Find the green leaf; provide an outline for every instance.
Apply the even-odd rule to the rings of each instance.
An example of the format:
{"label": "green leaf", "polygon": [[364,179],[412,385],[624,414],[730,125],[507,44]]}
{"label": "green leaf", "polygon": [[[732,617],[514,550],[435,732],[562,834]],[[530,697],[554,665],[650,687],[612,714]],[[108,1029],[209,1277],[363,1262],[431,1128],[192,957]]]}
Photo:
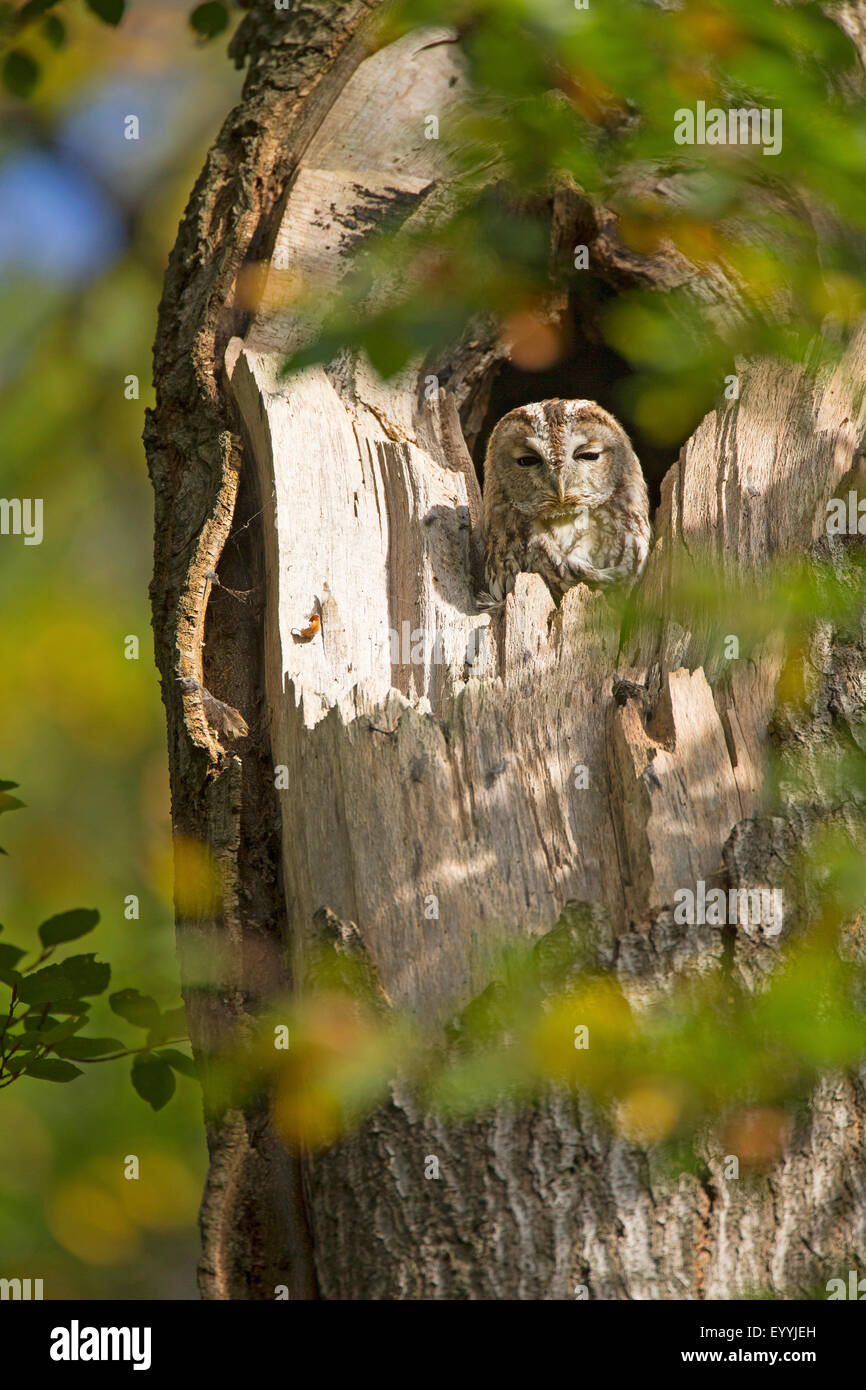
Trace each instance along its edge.
{"label": "green leaf", "polygon": [[62,968],[71,982],[73,995],[77,998],[102,993],[108,986],[112,967],[107,963],[97,961],[93,953],[70,957],[62,963]]}
{"label": "green leaf", "polygon": [[20,985],[24,977],[17,971],[6,966],[0,965],[0,981],[11,988]]}
{"label": "green leaf", "polygon": [[124,1045],[116,1039],[108,1037],[75,1037],[56,1045],[53,1050],[59,1057],[77,1059],[87,1059],[124,1050]]}
{"label": "green leaf", "polygon": [[44,947],[53,946],[79,938],[93,929],[101,919],[98,910],[80,908],[55,915],[41,924],[38,929],[40,939]]}
{"label": "green leaf", "polygon": [[13,796],[6,792],[0,790],[0,814],[5,812],[24,807],[25,803],[17,797]]}
{"label": "green leaf", "polygon": [[[41,1044],[30,1036],[8,1033],[5,1038],[4,1045],[7,1059],[6,1063],[7,1069],[21,1070],[31,1056]],[[13,1043],[16,1045],[13,1052]]]}
{"label": "green leaf", "polygon": [[[79,996],[99,994],[108,986],[111,970],[109,964],[97,962],[93,954],[73,956],[61,964],[49,965],[23,978],[19,986],[19,996],[23,1002],[31,1004],[51,1003],[56,1012],[76,1012],[80,1010]],[[59,1001],[73,1001],[72,1007],[64,1009]]]}
{"label": "green leaf", "polygon": [[44,1025],[37,1022],[37,1026],[33,1027],[33,1022],[28,1016],[27,1025],[19,1036],[26,1047],[45,1046],[67,1039],[79,1029],[85,1026],[88,1021],[86,1017],[70,1018],[61,1023],[55,1018],[46,1018]]}
{"label": "green leaf", "polygon": [[149,1029],[155,1027],[160,1019],[160,1011],[154,999],[148,996],[142,995],[137,989],[129,988],[114,993],[109,996],[109,1006],[115,1014],[137,1027]]}
{"label": "green leaf", "polygon": [[50,1058],[41,1058],[28,1063],[24,1070],[27,1075],[40,1079],[56,1082],[67,1082],[82,1074],[81,1070],[69,1062]]}
{"label": "green leaf", "polygon": [[43,1042],[47,1033],[54,1028],[60,1026],[59,1020],[49,1015],[44,1020],[31,1009],[26,1016],[25,1030],[26,1034],[41,1035]]}
{"label": "green leaf", "polygon": [[59,0],[28,0],[19,12],[18,19],[29,21],[45,13],[59,3]]}
{"label": "green leaf", "polygon": [[171,1067],[165,1060],[153,1055],[136,1056],[132,1066],[131,1077],[135,1091],[156,1110],[160,1110],[171,1098],[176,1088],[175,1078]]}
{"label": "green leaf", "polygon": [[54,998],[70,997],[76,992],[66,972],[66,963],[50,965],[22,978],[19,987],[19,997],[23,1002],[31,1004],[47,1004]]}
{"label": "green leaf", "polygon": [[411,356],[412,351],[410,345],[387,327],[376,326],[368,332],[365,345],[370,362],[377,372],[387,381],[404,368]]}
{"label": "green leaf", "polygon": [[168,1048],[159,1051],[156,1055],[163,1059],[176,1071],[193,1079],[197,1079],[198,1075],[194,1060],[176,1049]]}
{"label": "green leaf", "polygon": [[124,13],[125,5],[125,0],[85,0],[86,7],[104,22],[113,26],[118,25]]}
{"label": "green leaf", "polygon": [[2,83],[12,95],[21,98],[26,98],[32,93],[39,79],[40,71],[38,63],[27,53],[19,49],[14,49],[7,53],[2,66]]}
{"label": "green leaf", "polygon": [[80,1029],[84,1029],[89,1024],[86,1015],[72,1019],[64,1019],[62,1024],[48,1016],[45,1021],[50,1027],[39,1027],[38,1031],[43,1042],[63,1042],[65,1038],[69,1038]]}
{"label": "green leaf", "polygon": [[0,945],[0,968],[8,970],[13,970],[18,961],[26,954],[26,951],[10,944],[4,943]]}
{"label": "green leaf", "polygon": [[16,788],[20,785],[14,781],[0,780],[0,792],[5,792]]}
{"label": "green leaf", "polygon": [[207,39],[213,38],[225,30],[229,22],[229,16],[225,5],[218,0],[208,0],[208,2],[200,4],[193,10],[189,17],[190,25],[196,33]]}
{"label": "green leaf", "polygon": [[67,32],[64,23],[58,16],[51,15],[47,18],[42,26],[42,33],[47,42],[56,49],[62,48],[66,44]]}
{"label": "green leaf", "polygon": [[42,1041],[54,1047],[55,1042],[64,1042],[80,1029],[85,1029],[89,1022],[88,1016],[84,1015],[80,1017],[71,1017],[71,1019],[64,1019],[62,1023],[57,1023],[49,1029],[39,1031]]}
{"label": "green leaf", "polygon": [[57,1042],[64,1042],[80,1029],[84,1028],[88,1022],[85,1017],[78,1019],[64,1019],[62,1023],[56,1023],[49,1029],[36,1029],[36,1035],[47,1045],[53,1046]]}

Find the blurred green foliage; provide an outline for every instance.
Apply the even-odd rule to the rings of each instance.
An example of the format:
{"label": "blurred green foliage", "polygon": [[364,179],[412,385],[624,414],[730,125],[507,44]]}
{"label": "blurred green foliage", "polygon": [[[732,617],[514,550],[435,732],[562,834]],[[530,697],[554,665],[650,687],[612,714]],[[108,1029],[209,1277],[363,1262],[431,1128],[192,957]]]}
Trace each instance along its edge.
{"label": "blurred green foliage", "polygon": [[[151,403],[151,350],[164,269],[184,206],[220,123],[236,100],[241,80],[218,47],[202,48],[189,26],[190,3],[132,0],[119,26],[107,26],[76,0],[61,6],[68,42],[56,48],[38,26],[26,33],[42,72],[30,99],[0,98],[0,173],[34,151],[97,192],[123,237],[91,274],[66,279],[60,262],[0,264],[0,310],[7,328],[0,350],[0,495],[45,499],[45,537],[42,545],[23,548],[20,537],[0,536],[0,702],[4,711],[0,767],[26,790],[27,810],[3,820],[0,898],[3,939],[30,945],[32,926],[80,901],[99,908],[101,954],[113,963],[113,990],[128,983],[161,1001],[177,999],[171,833],[164,718],[153,661],[147,588],[152,568],[152,498],[141,441],[144,408]],[[44,1277],[46,1298],[196,1298],[197,1216],[206,1166],[200,1092],[182,1080],[171,1103],[156,1113],[132,1091],[129,1060],[89,1066],[73,1086],[22,1078],[2,1094],[0,1129],[0,1274]],[[88,1033],[109,1038],[122,1031],[105,993],[90,1000]],[[79,236],[77,203],[70,202],[60,220],[63,248]],[[141,140],[126,143],[121,132],[126,111],[142,113]],[[89,120],[85,163],[69,132]],[[2,217],[7,226],[24,216],[24,207],[7,202]],[[123,1176],[128,1154],[139,1157],[139,1179]],[[123,915],[129,894],[139,898],[138,920]],[[126,659],[128,636],[138,637],[139,659]],[[140,381],[138,399],[124,392],[129,373]]]}
{"label": "blurred green foliage", "polygon": [[[333,1143],[386,1098],[397,1071],[415,1087],[418,1106],[457,1119],[483,1113],[504,1099],[530,1106],[561,1086],[591,1101],[598,1116],[630,1141],[656,1145],[656,1159],[672,1171],[700,1168],[709,1147],[738,1157],[747,1170],[762,1171],[782,1156],[816,1082],[826,1075],[859,1072],[866,1053],[866,707],[838,714],[807,742],[780,740],[771,748],[761,815],[774,818],[795,811],[804,841],[779,870],[784,919],[719,928],[717,953],[704,941],[674,987],[649,989],[655,1003],[630,1004],[628,983],[613,966],[612,933],[602,913],[590,904],[569,903],[558,922],[540,938],[509,946],[493,964],[487,989],[456,1011],[439,1036],[383,1003],[367,966],[323,945],[310,957],[302,999],[286,1001],[263,1020],[258,1048],[223,1063],[227,1100],[267,1082],[273,1085],[275,1124],[287,1143],[314,1147]],[[708,556],[684,555],[666,583],[662,601],[639,597],[628,605],[630,637],[635,640],[669,618],[697,635],[696,665],[723,665],[715,623],[729,631],[734,613],[743,644],[737,661],[749,661],[771,632],[788,645],[777,697],[789,720],[809,716],[821,673],[812,666],[811,681],[785,678],[789,668],[808,667],[809,640],[818,627],[862,648],[866,554],[856,538],[831,557],[819,554],[724,580]],[[756,954],[745,971],[734,955],[748,941]],[[288,1030],[290,1042],[274,1046],[281,1027]]]}
{"label": "blurred green foliage", "polygon": [[[346,280],[336,290],[293,282],[290,300],[315,329],[288,365],[295,368],[331,358],[339,349],[365,349],[377,370],[389,377],[414,357],[444,353],[474,319],[508,319],[519,359],[528,315],[541,314],[551,287],[576,289],[584,269],[551,264],[546,205],[556,186],[572,186],[616,214],[618,234],[628,251],[665,258],[686,272],[683,256],[707,281],[696,295],[683,286],[662,291],[621,284],[601,323],[605,339],[632,368],[616,404],[625,421],[662,446],[681,442],[716,398],[736,358],[769,352],[813,364],[835,355],[866,307],[866,111],[862,65],[851,41],[816,2],[780,5],[771,0],[688,0],[664,7],[641,0],[607,0],[580,10],[562,0],[398,0],[386,9],[379,40],[383,44],[420,24],[456,26],[466,63],[471,95],[439,115],[452,173],[453,210],[442,220],[415,216],[412,227],[391,224],[357,248]],[[700,101],[710,110],[757,106],[782,112],[781,152],[769,158],[758,144],[675,144],[675,113]]]}
{"label": "blurred green foliage", "polygon": [[[313,961],[320,978],[316,989],[275,1009],[262,1022],[260,1047],[252,1054],[222,1059],[226,1105],[266,1084],[273,1086],[275,1124],[289,1146],[327,1147],[387,1099],[396,1074],[413,1085],[419,1107],[456,1120],[484,1113],[505,1100],[524,1105],[539,1102],[556,1086],[592,1100],[597,1116],[633,1142],[658,1145],[661,1159],[694,1169],[710,1135],[748,1166],[766,1167],[781,1157],[801,1107],[821,1076],[856,1071],[866,1058],[866,956],[861,917],[866,894],[864,843],[834,832],[800,862],[800,873],[819,883],[826,900],[845,902],[846,917],[829,909],[780,952],[779,967],[757,994],[707,955],[704,973],[689,977],[651,1007],[635,1013],[615,972],[599,963],[589,905],[570,903],[553,929],[532,943],[512,946],[495,965],[488,989],[458,1012],[440,1039],[433,1040],[404,1014],[375,1010],[326,948]],[[321,985],[330,964],[340,978],[329,990]],[[274,1047],[278,1029],[289,1029],[286,1051]]]}
{"label": "blurred green foliage", "polygon": [[[116,28],[134,6],[126,0],[21,0],[17,4],[10,0],[1,0],[0,5],[0,82],[13,97],[27,98],[35,91],[42,74],[40,51],[45,48],[62,49],[70,39],[70,24],[74,35],[76,30],[76,13],[82,6],[104,24]],[[193,32],[203,41],[213,39],[226,30],[238,8],[236,0],[208,0],[188,10],[188,22]],[[160,8],[177,8],[167,5]]]}
{"label": "blurred green foliage", "polygon": [[[58,1083],[70,1082],[84,1073],[73,1062],[93,1063],[132,1057],[132,1084],[137,1093],[158,1111],[175,1092],[174,1072],[195,1077],[193,1058],[163,1044],[187,1040],[184,1008],[163,1012],[152,998],[130,988],[111,994],[108,1005],[115,1014],[146,1031],[144,1045],[127,1049],[119,1039],[82,1034],[89,1021],[90,997],[105,993],[111,976],[110,965],[96,961],[94,954],[73,955],[56,964],[52,959],[58,947],[85,936],[99,924],[99,911],[79,908],[56,914],[38,927],[39,946],[35,961],[25,964],[28,950],[5,941],[0,942],[0,984],[9,994],[9,1003],[0,1009],[0,1090],[25,1077]],[[15,783],[0,783],[0,812],[21,808],[21,803],[7,792]]]}
{"label": "blurred green foliage", "polygon": [[[536,1098],[550,1083],[567,1084],[591,1099],[628,1138],[652,1142],[702,1139],[705,1126],[728,1123],[731,1113],[763,1108],[784,1111],[807,1096],[817,1079],[829,1070],[855,1067],[866,1053],[866,1021],[856,1003],[864,983],[863,970],[841,960],[826,934],[816,933],[792,951],[765,991],[756,996],[740,987],[723,970],[679,987],[672,997],[638,1017],[630,1010],[616,978],[602,971],[583,970],[568,991],[547,996],[539,986],[538,945],[511,956],[492,1018],[473,1019],[465,1054],[435,1072],[428,1092],[435,1103],[461,1115],[488,1105],[501,1093]],[[585,1039],[574,1033],[585,1027]]]}

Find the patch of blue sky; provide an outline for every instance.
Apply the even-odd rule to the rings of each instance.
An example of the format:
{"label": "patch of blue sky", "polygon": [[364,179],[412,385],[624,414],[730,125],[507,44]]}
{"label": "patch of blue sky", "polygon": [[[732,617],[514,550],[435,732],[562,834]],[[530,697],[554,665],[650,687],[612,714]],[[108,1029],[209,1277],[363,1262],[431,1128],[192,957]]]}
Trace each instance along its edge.
{"label": "patch of blue sky", "polygon": [[59,142],[75,159],[125,196],[134,198],[146,189],[159,174],[178,146],[178,129],[196,122],[189,108],[196,96],[195,85],[174,70],[146,78],[130,77],[107,83],[85,102],[67,113],[59,134]]}
{"label": "patch of blue sky", "polygon": [[75,169],[48,152],[27,150],[10,155],[0,166],[0,274],[8,277],[18,271],[59,283],[84,282],[104,270],[122,249],[124,237],[123,221],[109,198]]}

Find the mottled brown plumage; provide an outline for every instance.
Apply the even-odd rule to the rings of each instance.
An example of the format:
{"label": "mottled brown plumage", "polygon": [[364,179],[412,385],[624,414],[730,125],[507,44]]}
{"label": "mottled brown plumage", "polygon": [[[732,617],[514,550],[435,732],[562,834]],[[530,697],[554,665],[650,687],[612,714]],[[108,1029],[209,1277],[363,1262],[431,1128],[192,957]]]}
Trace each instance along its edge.
{"label": "mottled brown plumage", "polygon": [[490,436],[485,461],[484,494],[486,604],[499,605],[513,588],[516,574],[524,570],[541,574],[556,599],[579,581],[594,585],[632,584],[642,572],[649,551],[650,533],[647,490],[641,467],[625,431],[611,415],[594,402],[583,400],[550,400],[519,407],[502,418]]}

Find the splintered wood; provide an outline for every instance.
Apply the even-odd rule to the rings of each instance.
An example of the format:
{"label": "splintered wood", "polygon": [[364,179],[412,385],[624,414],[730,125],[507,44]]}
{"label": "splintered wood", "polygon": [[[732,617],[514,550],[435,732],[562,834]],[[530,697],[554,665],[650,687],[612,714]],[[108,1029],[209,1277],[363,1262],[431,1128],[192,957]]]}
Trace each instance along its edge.
{"label": "splintered wood", "polygon": [[[274,764],[288,767],[289,790],[282,794],[285,888],[297,949],[320,908],[357,925],[390,999],[429,1017],[485,985],[490,953],[515,933],[549,929],[568,898],[603,904],[617,932],[646,931],[676,890],[719,873],[723,846],[735,824],[754,813],[780,655],[773,642],[717,689],[703,668],[702,636],[665,620],[666,576],[674,548],[706,541],[720,570],[803,549],[818,532],[826,499],[851,464],[863,423],[853,384],[864,369],[862,340],[834,379],[809,392],[799,370],[765,363],[742,370],[741,396],[705,418],[665,480],[656,549],[644,582],[662,610],[657,636],[622,656],[607,597],[577,585],[556,609],[540,577],[521,575],[501,617],[477,612],[472,570],[478,542],[478,486],[456,416],[479,383],[463,372],[455,399],[436,392],[428,402],[418,365],[386,384],[362,361],[343,360],[282,379],[280,362],[307,330],[278,298],[286,265],[294,276],[334,286],[346,269],[346,253],[396,199],[411,218],[443,182],[438,142],[424,139],[424,119],[452,101],[464,82],[457,46],[414,34],[362,63],[312,139],[288,193],[258,313],[243,341],[233,340],[226,358],[266,509],[267,694]],[[617,673],[647,692],[613,699]],[[401,121],[388,120],[389,94],[400,92]]]}

